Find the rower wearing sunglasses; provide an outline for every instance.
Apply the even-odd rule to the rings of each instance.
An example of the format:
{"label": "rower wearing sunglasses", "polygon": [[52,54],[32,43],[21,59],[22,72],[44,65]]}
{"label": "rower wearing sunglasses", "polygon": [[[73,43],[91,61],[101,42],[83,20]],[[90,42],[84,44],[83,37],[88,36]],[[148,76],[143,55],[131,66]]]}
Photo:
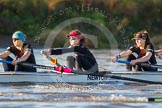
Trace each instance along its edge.
{"label": "rower wearing sunglasses", "polygon": [[[9,64],[3,63],[4,71],[23,71],[36,72],[36,69],[31,67],[24,67],[24,66],[20,64],[23,63],[29,63],[36,64],[34,55],[33,50],[30,44],[26,43],[24,43],[25,39],[25,37],[24,33],[20,31],[16,31],[12,36],[12,39],[13,45],[11,45],[11,46],[7,48],[7,50],[0,54],[0,58],[8,61],[12,61],[12,64]],[[14,59],[9,56],[12,53],[15,57],[17,59]],[[16,64],[19,62],[19,65]]]}
{"label": "rower wearing sunglasses", "polygon": [[122,58],[127,57],[127,61],[129,61],[131,65],[128,65],[127,63],[126,68],[129,72],[130,71],[132,70],[132,66],[135,70],[136,71],[157,71],[157,68],[153,67],[149,67],[137,65],[135,64],[144,63],[152,65],[156,65],[157,63],[155,56],[155,52],[153,44],[152,44],[148,34],[147,30],[142,30],[134,34],[134,38],[131,39],[135,41],[135,45],[131,47],[127,50],[122,52],[118,55],[115,56],[112,60],[112,62],[116,62],[119,58]]}
{"label": "rower wearing sunglasses", "polygon": [[70,32],[67,36],[69,38],[70,46],[67,48],[56,48],[45,50],[43,50],[44,54],[48,56],[49,55],[58,55],[71,52],[73,52],[76,54],[69,56],[67,56],[67,67],[69,67],[69,68],[78,70],[82,71],[87,70],[85,71],[90,71],[96,73],[94,72],[98,72],[98,65],[95,58],[91,52],[89,50],[86,43],[86,39],[83,35],[79,30],[74,30]]}

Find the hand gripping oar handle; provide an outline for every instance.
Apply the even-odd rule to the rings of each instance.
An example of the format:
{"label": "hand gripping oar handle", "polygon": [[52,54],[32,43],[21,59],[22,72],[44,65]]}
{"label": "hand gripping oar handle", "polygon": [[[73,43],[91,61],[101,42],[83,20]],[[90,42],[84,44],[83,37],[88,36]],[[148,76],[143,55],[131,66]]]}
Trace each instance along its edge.
{"label": "hand gripping oar handle", "polygon": [[[45,56],[51,63],[52,64],[56,64],[57,66],[56,65],[55,70],[61,72],[72,73],[72,69],[68,68],[69,67],[64,67],[58,63],[56,58],[54,59],[49,56],[44,54],[44,51],[41,51],[41,54],[45,55]],[[56,63],[53,63],[54,62]]]}
{"label": "hand gripping oar handle", "polygon": [[61,66],[57,61],[57,59],[55,58],[51,58],[50,56],[46,55],[45,54],[43,50],[41,50],[41,54],[42,54],[49,60],[51,64],[59,66]]}

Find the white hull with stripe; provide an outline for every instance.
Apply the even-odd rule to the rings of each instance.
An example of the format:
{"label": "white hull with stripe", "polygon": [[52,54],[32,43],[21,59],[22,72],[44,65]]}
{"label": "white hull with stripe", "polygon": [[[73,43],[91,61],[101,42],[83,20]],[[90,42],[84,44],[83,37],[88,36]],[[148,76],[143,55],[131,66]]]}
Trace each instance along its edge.
{"label": "white hull with stripe", "polygon": [[97,77],[88,75],[84,75],[68,74],[63,74],[61,75],[60,73],[50,72],[1,72],[0,75],[0,83],[4,83],[7,82],[5,83],[14,82],[24,82],[41,83],[55,83],[59,82],[76,83],[96,83],[110,81],[110,78],[106,77]]}
{"label": "white hull with stripe", "polygon": [[61,75],[60,73],[52,72],[0,72],[0,83],[20,82],[24,82],[41,83],[55,83],[59,82],[74,83],[103,83],[113,81],[120,81],[133,82],[137,83],[137,82],[141,83],[145,83],[162,84],[162,72],[109,72],[103,75],[103,76],[94,75],[90,75],[72,74],[66,74],[66,73]]}

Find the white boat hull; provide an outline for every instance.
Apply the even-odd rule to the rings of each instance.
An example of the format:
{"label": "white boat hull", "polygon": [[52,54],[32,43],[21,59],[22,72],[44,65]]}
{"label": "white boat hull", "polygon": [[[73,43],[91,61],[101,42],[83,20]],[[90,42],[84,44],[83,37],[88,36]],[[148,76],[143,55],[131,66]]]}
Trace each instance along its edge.
{"label": "white boat hull", "polygon": [[92,76],[84,75],[68,74],[62,74],[62,75],[57,73],[51,72],[34,72],[36,73],[32,72],[31,73],[29,72],[2,72],[4,73],[0,73],[0,83],[18,82],[24,82],[41,83],[55,83],[59,82],[76,83],[96,83],[110,81],[110,78],[106,78],[106,79],[103,77],[98,77],[98,79],[90,78],[88,78]]}
{"label": "white boat hull", "polygon": [[108,73],[103,76],[89,75],[68,74],[62,74],[54,72],[1,72],[0,75],[0,83],[23,82],[40,83],[56,83],[60,82],[73,83],[104,83],[114,81],[120,81],[144,83],[158,84],[162,84],[162,72],[114,72]]}

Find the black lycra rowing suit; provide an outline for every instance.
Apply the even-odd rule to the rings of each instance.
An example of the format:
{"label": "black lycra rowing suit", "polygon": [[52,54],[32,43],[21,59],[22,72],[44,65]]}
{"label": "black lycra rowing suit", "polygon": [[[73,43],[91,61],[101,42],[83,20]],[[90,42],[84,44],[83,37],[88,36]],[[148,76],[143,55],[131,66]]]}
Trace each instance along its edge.
{"label": "black lycra rowing suit", "polygon": [[[31,53],[27,60],[25,61],[21,61],[27,63],[36,64],[35,57],[33,51],[33,50],[30,44],[26,43],[24,43],[23,46],[22,50],[17,49],[14,45],[11,46],[7,48],[7,51],[11,51],[10,52],[15,55],[16,59],[17,59],[23,56],[25,51],[28,50],[32,51],[31,52]],[[25,71],[32,72],[36,72],[36,69],[31,67],[26,67],[22,65],[16,65],[16,66],[8,64],[4,64],[4,70],[7,71]],[[8,56],[6,59],[6,60],[10,61],[14,60],[12,58]]]}
{"label": "black lycra rowing suit", "polygon": [[68,56],[67,59],[67,65],[69,68],[73,68],[73,67],[77,69],[78,70],[82,70],[82,68],[85,70],[94,72],[98,72],[98,65],[96,60],[92,53],[88,50],[89,49],[82,46],[83,45],[78,45],[78,46],[67,48],[63,48],[51,49],[51,55],[58,55],[71,52],[75,52],[75,56]]}
{"label": "black lycra rowing suit", "polygon": [[[152,55],[148,61],[144,63],[146,63],[155,65],[153,64],[157,64],[156,58],[155,57],[154,48],[152,44],[148,44],[145,49],[141,50],[140,48],[135,46],[129,48],[131,49],[128,49],[132,51],[132,53],[128,58],[127,60],[129,61],[133,60],[138,59],[146,55],[147,52],[151,52],[152,54]],[[157,71],[157,68],[146,67],[142,67],[137,65],[135,68],[136,71]],[[128,71],[130,69],[131,71],[130,67],[131,68],[128,64],[127,67]]]}

